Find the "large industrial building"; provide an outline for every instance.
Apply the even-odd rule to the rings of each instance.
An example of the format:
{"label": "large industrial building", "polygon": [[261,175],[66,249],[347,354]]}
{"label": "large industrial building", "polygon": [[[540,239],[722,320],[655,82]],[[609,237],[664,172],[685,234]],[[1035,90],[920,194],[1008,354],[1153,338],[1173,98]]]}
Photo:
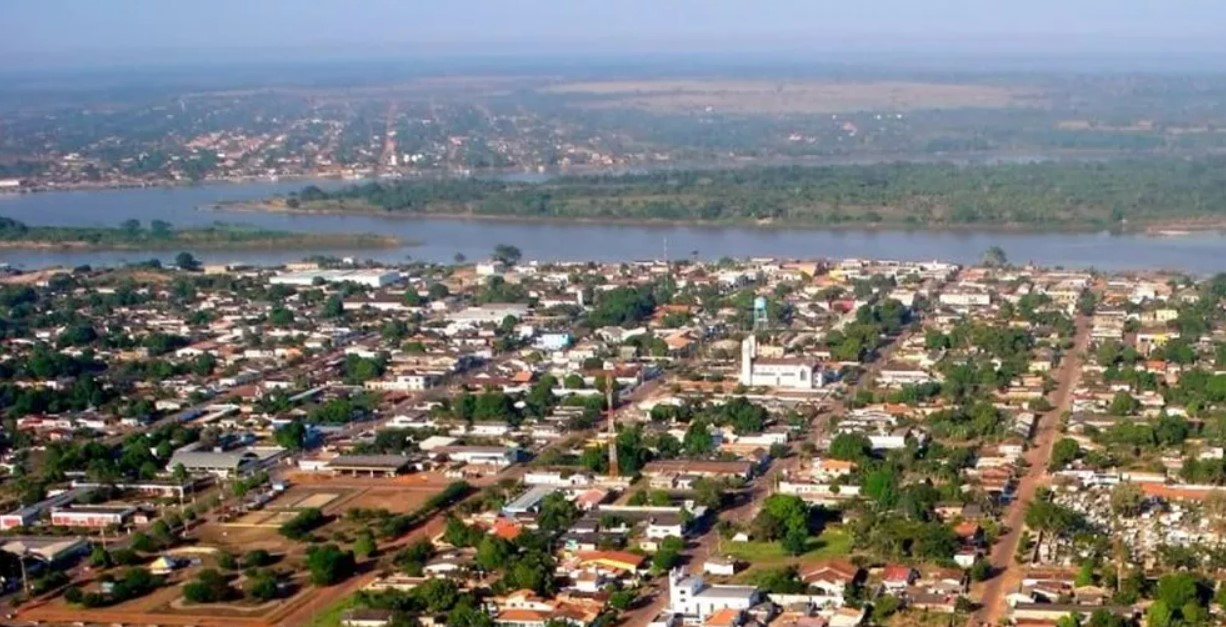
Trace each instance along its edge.
{"label": "large industrial building", "polygon": [[287,272],[276,275],[269,279],[269,283],[303,287],[310,286],[322,281],[329,284],[350,282],[374,288],[380,288],[395,284],[402,280],[401,274],[396,270],[373,269],[354,269],[348,270],[333,269],[329,270],[312,270]]}

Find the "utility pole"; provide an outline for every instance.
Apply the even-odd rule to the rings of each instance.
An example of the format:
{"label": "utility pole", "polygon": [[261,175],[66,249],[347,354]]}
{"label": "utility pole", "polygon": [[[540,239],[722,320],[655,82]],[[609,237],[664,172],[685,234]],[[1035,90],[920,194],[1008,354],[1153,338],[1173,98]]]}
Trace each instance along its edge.
{"label": "utility pole", "polygon": [[612,477],[617,477],[619,473],[618,456],[616,446],[616,434],[614,394],[615,378],[616,371],[614,366],[606,375],[605,387],[607,407],[608,435],[609,475]]}
{"label": "utility pole", "polygon": [[28,548],[23,547],[22,550],[18,556],[21,572],[23,591],[28,601],[30,592],[30,587],[27,574],[26,561],[26,557],[28,552]]}

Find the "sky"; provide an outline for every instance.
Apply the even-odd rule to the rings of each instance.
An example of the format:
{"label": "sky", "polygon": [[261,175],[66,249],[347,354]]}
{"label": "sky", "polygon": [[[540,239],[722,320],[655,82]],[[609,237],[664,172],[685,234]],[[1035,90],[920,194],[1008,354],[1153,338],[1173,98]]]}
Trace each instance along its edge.
{"label": "sky", "polygon": [[355,58],[403,55],[620,55],[740,53],[795,55],[818,53],[848,57],[870,53],[924,54],[1109,55],[1226,56],[1226,0],[177,0],[0,0],[0,62],[7,67],[180,61]]}

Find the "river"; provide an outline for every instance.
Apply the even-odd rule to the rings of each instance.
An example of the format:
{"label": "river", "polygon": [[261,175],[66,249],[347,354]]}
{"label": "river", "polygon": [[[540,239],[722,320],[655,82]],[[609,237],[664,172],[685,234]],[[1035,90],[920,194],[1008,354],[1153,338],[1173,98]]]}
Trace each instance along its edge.
{"label": "river", "polygon": [[[744,227],[552,223],[340,215],[315,215],[214,211],[206,208],[223,200],[256,200],[302,188],[304,181],[288,181],[157,188],[74,191],[0,196],[0,214],[33,225],[82,226],[115,226],[127,219],[164,220],[178,227],[203,226],[220,221],[293,231],[316,232],[365,232],[395,235],[421,244],[397,248],[360,250],[344,249],[272,251],[191,251],[204,261],[272,265],[298,260],[316,253],[400,263],[410,258],[450,263],[458,252],[471,260],[484,258],[500,243],[517,245],[528,259],[613,261],[655,258],[705,258],[760,256],[826,258],[852,257],[973,262],[990,246],[1001,246],[1013,262],[1034,262],[1042,265],[1115,270],[1161,268],[1204,274],[1226,270],[1226,236],[1216,231],[1169,237],[1135,234],[853,230],[790,229]],[[0,250],[0,262],[28,270],[50,266],[114,265],[156,257],[168,262],[178,251],[116,251]],[[316,182],[324,187],[344,185],[339,181]]]}

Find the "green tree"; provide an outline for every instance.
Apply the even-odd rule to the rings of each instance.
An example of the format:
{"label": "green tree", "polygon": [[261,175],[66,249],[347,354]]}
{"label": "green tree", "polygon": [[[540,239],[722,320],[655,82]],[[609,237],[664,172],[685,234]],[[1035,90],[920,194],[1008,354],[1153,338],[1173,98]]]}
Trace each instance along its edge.
{"label": "green tree", "polygon": [[1062,438],[1053,445],[1049,466],[1050,470],[1057,470],[1062,469],[1077,458],[1080,452],[1080,448],[1078,442],[1071,438]]}
{"label": "green tree", "polygon": [[901,607],[901,603],[898,598],[888,594],[878,597],[874,602],[872,608],[872,617],[875,624],[885,624],[891,616],[897,612]]}
{"label": "green tree", "polygon": [[461,596],[461,591],[455,582],[449,579],[441,578],[432,578],[413,589],[413,595],[429,613],[436,613],[451,610],[459,603]]}
{"label": "green tree", "polygon": [[233,554],[222,550],[217,557],[217,562],[220,568],[227,570],[236,570],[238,567],[238,562]]}
{"label": "green tree", "polygon": [[407,325],[403,320],[393,319],[384,323],[380,332],[382,339],[386,342],[393,345],[400,344],[409,334],[409,330]]}
{"label": "green tree", "polygon": [[558,533],[566,529],[579,517],[580,513],[575,505],[562,492],[554,492],[545,497],[541,502],[540,511],[537,517],[537,525],[544,533]]}
{"label": "green tree", "polygon": [[1118,391],[1114,396],[1109,406],[1109,410],[1112,414],[1124,416],[1131,415],[1135,413],[1141,404],[1130,393],[1123,391]]}
{"label": "green tree", "polygon": [[324,545],[314,545],[307,549],[307,568],[310,574],[310,580],[313,584],[322,586],[332,585],[348,578],[355,572],[356,563],[352,552],[342,550],[334,544],[329,543]]}
{"label": "green tree", "polygon": [[293,312],[282,306],[276,306],[269,312],[269,322],[275,326],[282,327],[286,327],[292,325],[295,318]]}
{"label": "green tree", "polygon": [[230,585],[227,578],[215,569],[204,569],[197,576],[196,580],[185,585],[183,589],[184,597],[187,601],[195,603],[216,603],[232,599],[236,596],[236,592]]}
{"label": "green tree", "polygon": [[840,433],[832,440],[829,449],[829,455],[834,459],[846,461],[861,461],[867,458],[871,451],[871,443],[866,436],[859,434]]}
{"label": "green tree", "polygon": [[990,246],[983,254],[981,258],[981,264],[990,267],[998,267],[1007,265],[1008,262],[1006,252],[999,246]]}
{"label": "green tree", "polygon": [[711,454],[715,449],[714,439],[709,430],[707,423],[702,420],[694,420],[687,429],[682,442],[682,447],[686,454],[692,457],[702,457]]}
{"label": "green tree", "polygon": [[244,591],[246,595],[257,601],[266,602],[278,597],[280,593],[278,582],[276,575],[267,570],[260,569],[247,576],[244,586]]}
{"label": "green tree", "polygon": [[806,552],[808,545],[808,541],[809,535],[807,530],[798,526],[789,526],[781,539],[781,544],[785,551],[792,555],[800,555]]}
{"label": "green tree", "polygon": [[1075,585],[1079,587],[1094,585],[1097,578],[1094,562],[1087,560],[1080,565],[1074,581]]}
{"label": "green tree", "polygon": [[157,551],[160,547],[150,536],[143,533],[137,532],[131,536],[129,545],[133,550],[148,553]]}
{"label": "green tree", "polygon": [[762,569],[755,572],[750,582],[756,587],[765,592],[773,594],[801,594],[807,589],[807,585],[801,579],[796,566],[785,566],[787,567]]}
{"label": "green tree", "polygon": [[624,611],[630,608],[638,596],[634,590],[618,590],[611,593],[608,603],[610,607],[619,611]]}
{"label": "green tree", "polygon": [[1154,598],[1164,602],[1168,608],[1181,608],[1190,603],[1201,605],[1207,604],[1210,596],[1210,589],[1197,575],[1187,572],[1181,572],[1168,574],[1159,578]]}
{"label": "green tree", "polygon": [[506,244],[499,244],[495,246],[492,256],[493,259],[498,261],[507,265],[513,265],[519,262],[522,257],[522,253],[518,247]]}
{"label": "green tree", "polygon": [[553,576],[556,566],[552,555],[541,551],[530,551],[523,553],[505,569],[502,582],[509,589],[529,589],[539,594],[551,596],[556,589],[556,583]]}
{"label": "green tree", "polygon": [[111,554],[107,551],[104,545],[99,544],[93,547],[89,558],[89,563],[91,567],[101,569],[110,568],[113,564]]}
{"label": "green tree", "polygon": [[305,444],[307,433],[307,428],[299,418],[295,418],[284,426],[279,428],[274,431],[274,438],[278,445],[293,451],[301,450]]}
{"label": "green tree", "polygon": [[478,545],[475,560],[478,565],[485,570],[491,572],[497,571],[506,564],[514,553],[515,549],[509,542],[497,536],[487,535]]}
{"label": "green tree", "polygon": [[198,376],[204,377],[212,374],[216,368],[217,364],[217,360],[215,356],[206,352],[196,357],[192,363],[192,372]]}
{"label": "green tree", "polygon": [[693,485],[694,495],[694,500],[696,504],[713,510],[717,510],[723,505],[726,487],[720,482],[710,478],[703,477],[695,481]]}
{"label": "green tree", "polygon": [[309,533],[324,524],[327,520],[319,508],[306,508],[298,511],[296,515],[280,526],[279,532],[287,538],[295,540],[306,539]]}
{"label": "green tree", "polygon": [[344,305],[342,296],[339,294],[332,294],[324,303],[321,314],[325,318],[334,319],[344,317]]}
{"label": "green tree", "polygon": [[883,508],[891,508],[896,503],[898,498],[897,481],[895,473],[891,470],[882,468],[872,472],[865,478],[863,493]]}
{"label": "green tree", "polygon": [[175,258],[175,265],[179,268],[186,271],[196,271],[200,269],[200,264],[191,253],[185,251],[177,254]]}
{"label": "green tree", "polygon": [[269,566],[274,563],[275,559],[267,550],[261,549],[255,549],[246,553],[242,559],[242,564],[244,568],[257,568]]}
{"label": "green tree", "polygon": [[662,545],[652,557],[651,567],[654,572],[667,572],[676,566],[680,560],[680,549],[673,545],[667,546]]}
{"label": "green tree", "polygon": [[978,558],[972,565],[969,571],[972,581],[979,582],[987,580],[992,575],[992,568],[990,562],[982,558]]}
{"label": "green tree", "polygon": [[1149,627],[1173,627],[1176,625],[1174,612],[1165,601],[1158,599],[1146,610],[1146,625]]}
{"label": "green tree", "polygon": [[362,530],[358,535],[354,543],[353,550],[356,557],[363,559],[370,557],[376,554],[377,550],[377,545],[373,533],[368,530]]}

